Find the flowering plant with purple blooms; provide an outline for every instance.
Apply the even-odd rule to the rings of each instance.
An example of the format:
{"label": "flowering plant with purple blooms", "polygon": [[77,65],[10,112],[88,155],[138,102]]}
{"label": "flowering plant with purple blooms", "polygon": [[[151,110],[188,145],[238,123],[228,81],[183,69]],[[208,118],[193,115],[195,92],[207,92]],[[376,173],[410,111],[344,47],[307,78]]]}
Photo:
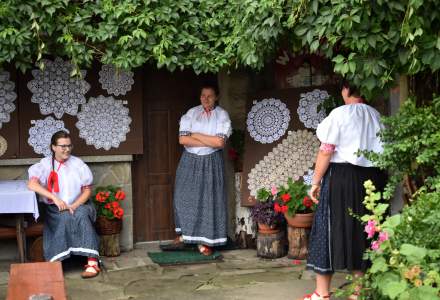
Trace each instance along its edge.
{"label": "flowering plant with purple blooms", "polygon": [[283,214],[279,213],[274,210],[274,203],[271,199],[264,202],[257,201],[255,205],[251,209],[250,214],[254,222],[262,224],[269,225],[267,226],[277,225],[283,222],[284,218]]}

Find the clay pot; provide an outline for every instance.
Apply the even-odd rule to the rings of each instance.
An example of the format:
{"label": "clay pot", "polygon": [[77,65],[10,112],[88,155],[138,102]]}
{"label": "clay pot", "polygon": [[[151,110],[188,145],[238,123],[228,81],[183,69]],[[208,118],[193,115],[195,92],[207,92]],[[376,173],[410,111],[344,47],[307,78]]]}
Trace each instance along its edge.
{"label": "clay pot", "polygon": [[306,214],[296,213],[293,217],[287,214],[286,212],[284,215],[287,222],[289,226],[300,228],[311,228],[313,221],[314,213],[304,213]]}
{"label": "clay pot", "polygon": [[269,225],[261,223],[258,223],[258,231],[259,233],[268,234],[278,233],[281,230],[275,225]]}

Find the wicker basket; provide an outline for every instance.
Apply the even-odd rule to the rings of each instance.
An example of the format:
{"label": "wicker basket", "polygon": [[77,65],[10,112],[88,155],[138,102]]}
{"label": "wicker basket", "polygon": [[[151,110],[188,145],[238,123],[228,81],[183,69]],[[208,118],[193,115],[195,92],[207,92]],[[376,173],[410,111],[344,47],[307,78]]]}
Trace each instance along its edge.
{"label": "wicker basket", "polygon": [[96,222],[95,226],[98,234],[103,235],[109,235],[116,234],[120,233],[120,232],[122,228],[122,220],[120,219],[107,219],[106,217],[102,216],[98,216]]}

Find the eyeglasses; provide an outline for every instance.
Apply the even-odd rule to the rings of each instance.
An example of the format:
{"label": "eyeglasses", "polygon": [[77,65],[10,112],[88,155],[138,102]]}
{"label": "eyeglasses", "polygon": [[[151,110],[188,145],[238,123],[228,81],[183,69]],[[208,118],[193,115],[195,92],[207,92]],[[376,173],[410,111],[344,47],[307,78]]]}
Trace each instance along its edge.
{"label": "eyeglasses", "polygon": [[68,149],[72,149],[73,147],[73,145],[71,144],[67,145],[55,145],[63,149],[64,150]]}

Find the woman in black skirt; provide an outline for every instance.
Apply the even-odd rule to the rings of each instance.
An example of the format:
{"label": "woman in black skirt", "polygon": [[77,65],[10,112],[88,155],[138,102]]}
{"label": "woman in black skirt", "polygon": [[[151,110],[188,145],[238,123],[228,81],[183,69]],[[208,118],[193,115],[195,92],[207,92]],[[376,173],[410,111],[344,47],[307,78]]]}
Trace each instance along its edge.
{"label": "woman in black skirt", "polygon": [[198,244],[201,255],[212,255],[212,247],[227,244],[227,206],[224,174],[223,149],[226,140],[231,134],[231,123],[228,113],[216,104],[218,94],[216,86],[207,84],[202,87],[200,97],[201,104],[190,109],[180,120],[179,137],[179,143],[185,147],[177,169],[176,175],[174,196],[175,230],[178,236],[174,241],[175,245],[190,244]]}
{"label": "woman in black skirt", "polygon": [[[372,180],[378,189],[382,189],[386,180],[385,174],[377,168],[373,167],[372,163],[364,157],[356,154],[357,150],[367,150],[382,153],[382,144],[377,134],[383,127],[380,118],[380,114],[373,108],[365,104],[357,89],[345,82],[341,93],[345,104],[333,110],[319,125],[317,129],[317,135],[321,143],[315,166],[315,170],[310,195],[313,201],[318,204],[310,236],[309,251],[307,262],[307,268],[313,270],[316,274],[316,289],[313,294],[305,296],[303,300],[318,300],[329,299],[332,274],[337,270],[349,270],[356,276],[360,276],[369,267],[369,262],[363,259],[363,253],[369,247],[362,223],[350,215],[350,210],[357,215],[365,215],[367,211],[362,202],[365,196],[365,189],[362,184],[368,179]],[[350,299],[356,299],[357,295],[352,295]]]}

